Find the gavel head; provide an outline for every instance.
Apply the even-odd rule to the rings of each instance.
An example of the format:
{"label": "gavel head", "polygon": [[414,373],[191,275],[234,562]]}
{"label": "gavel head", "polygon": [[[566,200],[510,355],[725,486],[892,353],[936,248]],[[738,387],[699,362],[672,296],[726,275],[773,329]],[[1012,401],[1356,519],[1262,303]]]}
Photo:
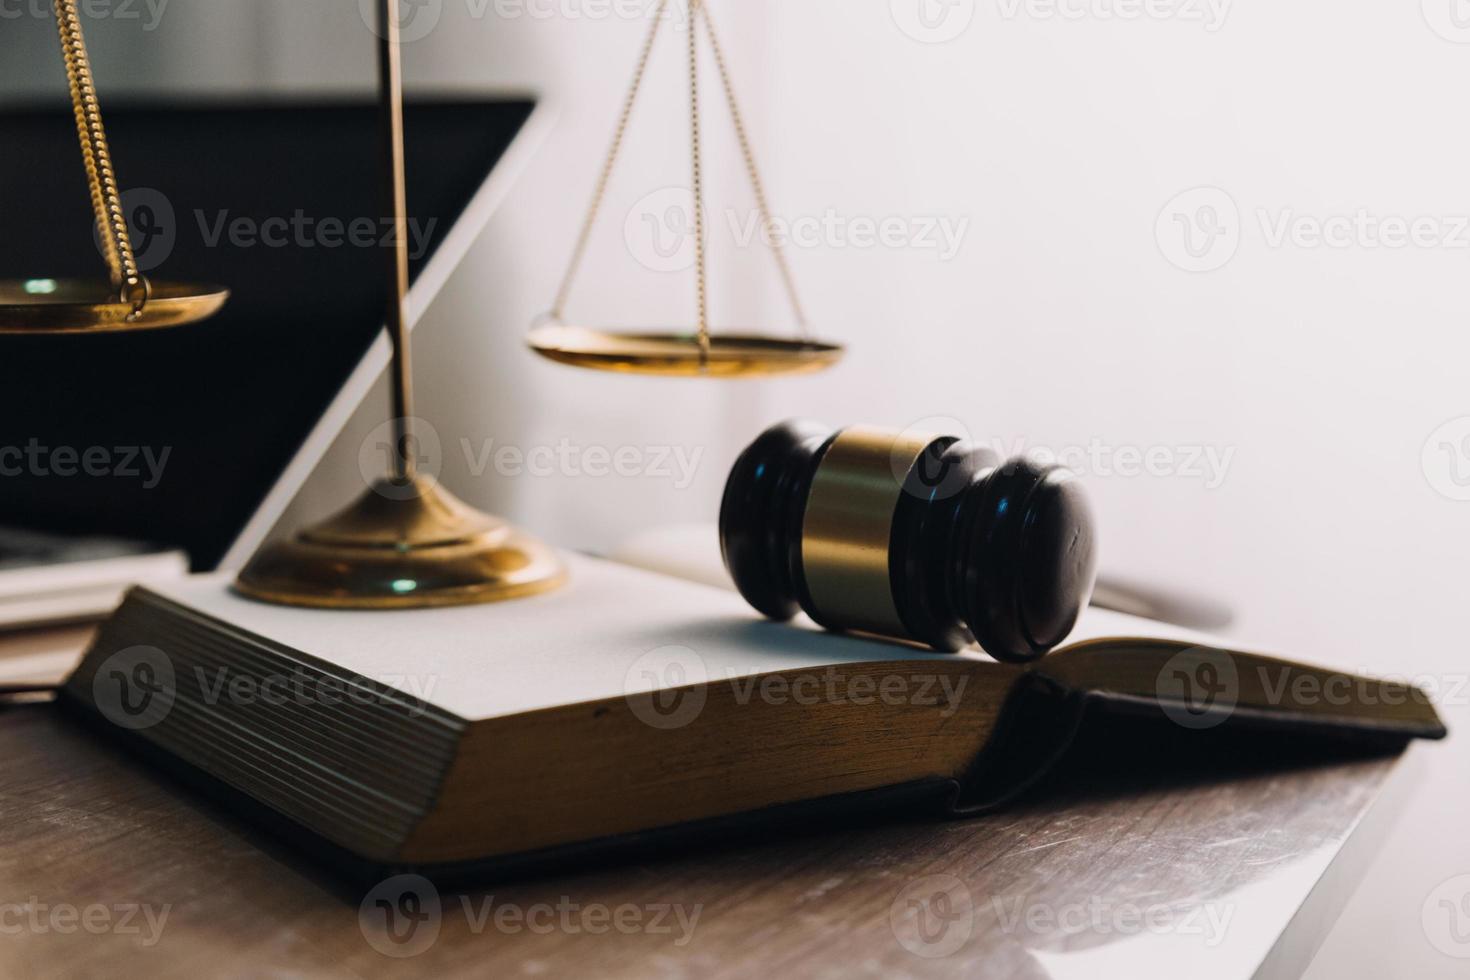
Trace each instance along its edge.
{"label": "gavel head", "polygon": [[1004,462],[994,452],[954,437],[857,426],[839,430],[810,421],[788,421],[766,430],[740,455],[727,482],[719,518],[723,560],[742,595],[762,614],[784,622],[801,610],[826,629],[877,634],[955,652],[973,641],[999,660],[1023,663],[1041,656],[1068,636],[1094,588],[1097,547],[1093,516],[1082,488],[1067,470],[1018,457]]}

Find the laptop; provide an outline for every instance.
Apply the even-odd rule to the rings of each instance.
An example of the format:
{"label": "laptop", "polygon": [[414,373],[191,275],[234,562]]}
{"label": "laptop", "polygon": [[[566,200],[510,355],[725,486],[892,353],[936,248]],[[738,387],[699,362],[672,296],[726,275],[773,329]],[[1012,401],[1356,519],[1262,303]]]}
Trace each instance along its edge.
{"label": "laptop", "polygon": [[[98,336],[6,337],[0,340],[0,556],[9,588],[51,619],[11,619],[10,626],[100,617],[110,610],[123,586],[116,573],[172,575],[242,565],[265,537],[388,363],[389,345],[383,332],[385,217],[378,160],[378,109],[370,99],[223,101],[106,104],[106,121],[141,268],[162,278],[221,283],[233,292],[223,312],[200,325],[164,331]],[[526,95],[410,99],[405,112],[412,315],[425,310],[487,224],[549,127],[549,112]],[[0,278],[55,278],[103,275],[72,115],[60,103],[0,109],[0,217]],[[88,586],[87,601],[58,605],[25,590],[64,580],[74,599]]]}

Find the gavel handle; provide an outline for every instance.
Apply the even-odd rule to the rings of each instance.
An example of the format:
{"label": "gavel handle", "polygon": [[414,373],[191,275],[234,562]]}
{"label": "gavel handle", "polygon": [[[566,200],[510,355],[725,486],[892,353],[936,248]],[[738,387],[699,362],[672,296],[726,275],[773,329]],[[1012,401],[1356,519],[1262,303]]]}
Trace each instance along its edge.
{"label": "gavel handle", "polygon": [[1223,602],[1206,596],[1102,573],[1098,577],[1090,604],[1098,607],[1201,630],[1222,629],[1234,620],[1233,610]]}

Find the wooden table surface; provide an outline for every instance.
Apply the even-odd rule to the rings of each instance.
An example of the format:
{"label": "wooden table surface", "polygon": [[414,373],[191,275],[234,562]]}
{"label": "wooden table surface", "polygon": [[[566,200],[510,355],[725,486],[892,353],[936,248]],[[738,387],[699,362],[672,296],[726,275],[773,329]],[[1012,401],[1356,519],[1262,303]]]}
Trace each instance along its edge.
{"label": "wooden table surface", "polygon": [[859,977],[996,976],[1047,977],[1294,975],[1303,969],[1351,891],[1412,781],[1416,749],[1408,757],[1296,756],[1285,745],[1223,751],[1201,743],[1162,759],[1146,744],[1098,746],[1081,752],[1046,788],[1007,812],[972,820],[889,819],[742,841],[722,847],[443,894],[420,879],[389,880],[370,892],[333,879],[298,851],[261,833],[74,723],[50,704],[0,708],[0,976],[397,976]]}

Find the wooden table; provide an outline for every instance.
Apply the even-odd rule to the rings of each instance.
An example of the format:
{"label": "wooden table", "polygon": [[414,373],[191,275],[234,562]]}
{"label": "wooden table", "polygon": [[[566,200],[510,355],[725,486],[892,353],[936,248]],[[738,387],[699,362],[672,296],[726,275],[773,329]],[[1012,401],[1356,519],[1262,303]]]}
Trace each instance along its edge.
{"label": "wooden table", "polygon": [[[1005,813],[965,821],[895,820],[815,829],[778,839],[734,841],[727,847],[442,895],[420,881],[391,881],[366,896],[319,871],[304,854],[273,840],[71,722],[51,704],[0,708],[0,976],[385,976],[871,977],[986,976],[1054,977],[1295,975],[1306,966],[1366,866],[1412,779],[1417,749],[1402,757],[1294,757],[1287,746],[1265,746],[1253,755],[1198,746],[1142,764],[1147,745],[1096,747],[1077,756],[1051,785]],[[403,943],[386,938],[390,909]]]}

